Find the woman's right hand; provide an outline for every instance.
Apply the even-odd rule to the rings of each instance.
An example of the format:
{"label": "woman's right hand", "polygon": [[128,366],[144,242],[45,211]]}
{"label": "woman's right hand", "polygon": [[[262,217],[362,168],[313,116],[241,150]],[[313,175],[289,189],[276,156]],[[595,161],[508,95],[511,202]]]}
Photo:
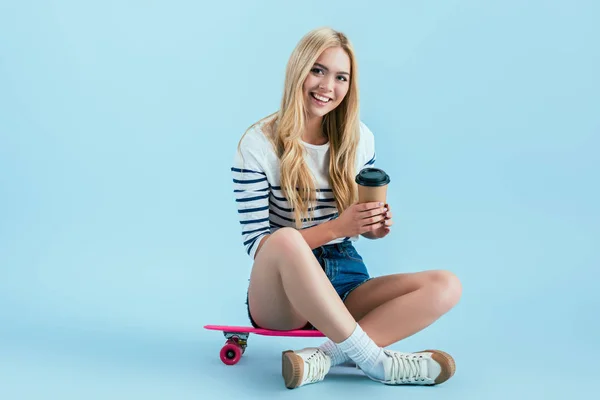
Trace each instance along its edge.
{"label": "woman's right hand", "polygon": [[337,238],[356,236],[368,232],[376,230],[385,224],[385,214],[387,210],[384,203],[376,202],[369,202],[367,203],[355,203],[342,212],[338,218],[331,221],[333,230]]}

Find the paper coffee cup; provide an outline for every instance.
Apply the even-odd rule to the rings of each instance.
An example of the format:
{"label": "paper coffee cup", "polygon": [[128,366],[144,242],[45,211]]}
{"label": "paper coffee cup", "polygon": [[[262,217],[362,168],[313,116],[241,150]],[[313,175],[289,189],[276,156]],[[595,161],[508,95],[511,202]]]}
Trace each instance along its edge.
{"label": "paper coffee cup", "polygon": [[358,203],[373,202],[381,202],[386,204],[387,190],[390,179],[389,175],[382,170],[377,168],[365,168],[358,173],[355,180],[358,185]]}

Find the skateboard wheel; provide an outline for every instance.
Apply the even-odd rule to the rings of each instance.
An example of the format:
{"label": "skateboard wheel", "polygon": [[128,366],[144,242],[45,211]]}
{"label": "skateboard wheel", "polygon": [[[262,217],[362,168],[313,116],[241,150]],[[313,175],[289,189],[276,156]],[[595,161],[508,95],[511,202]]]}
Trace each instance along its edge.
{"label": "skateboard wheel", "polygon": [[223,363],[227,365],[234,365],[239,362],[242,355],[242,349],[237,344],[228,343],[221,349],[220,356]]}

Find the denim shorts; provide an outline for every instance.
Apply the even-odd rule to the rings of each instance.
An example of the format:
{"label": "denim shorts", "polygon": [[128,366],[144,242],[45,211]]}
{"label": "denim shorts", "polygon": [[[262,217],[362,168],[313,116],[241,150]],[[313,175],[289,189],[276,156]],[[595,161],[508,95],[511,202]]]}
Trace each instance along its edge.
{"label": "denim shorts", "polygon": [[[344,301],[351,292],[359,286],[371,279],[362,258],[355,249],[351,241],[346,241],[339,243],[326,245],[313,249],[313,253],[329,279],[340,298]],[[252,325],[257,328],[259,327],[253,319],[250,313],[247,296],[246,301],[248,316]],[[309,322],[303,329],[314,329]]]}

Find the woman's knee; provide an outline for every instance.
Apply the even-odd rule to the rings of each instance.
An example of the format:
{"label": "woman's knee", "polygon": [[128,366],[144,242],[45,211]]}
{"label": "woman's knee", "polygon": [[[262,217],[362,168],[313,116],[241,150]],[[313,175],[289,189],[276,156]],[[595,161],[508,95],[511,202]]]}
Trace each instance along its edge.
{"label": "woman's knee", "polygon": [[431,270],[429,282],[431,288],[433,292],[435,310],[441,314],[447,312],[455,306],[460,300],[462,293],[462,285],[458,277],[452,272],[445,270],[437,270],[432,272]]}
{"label": "woman's knee", "polygon": [[279,229],[272,234],[270,236],[268,240],[270,243],[270,247],[271,249],[279,252],[288,253],[297,251],[302,248],[308,246],[301,233],[297,230],[293,228],[289,227],[285,227]]}

